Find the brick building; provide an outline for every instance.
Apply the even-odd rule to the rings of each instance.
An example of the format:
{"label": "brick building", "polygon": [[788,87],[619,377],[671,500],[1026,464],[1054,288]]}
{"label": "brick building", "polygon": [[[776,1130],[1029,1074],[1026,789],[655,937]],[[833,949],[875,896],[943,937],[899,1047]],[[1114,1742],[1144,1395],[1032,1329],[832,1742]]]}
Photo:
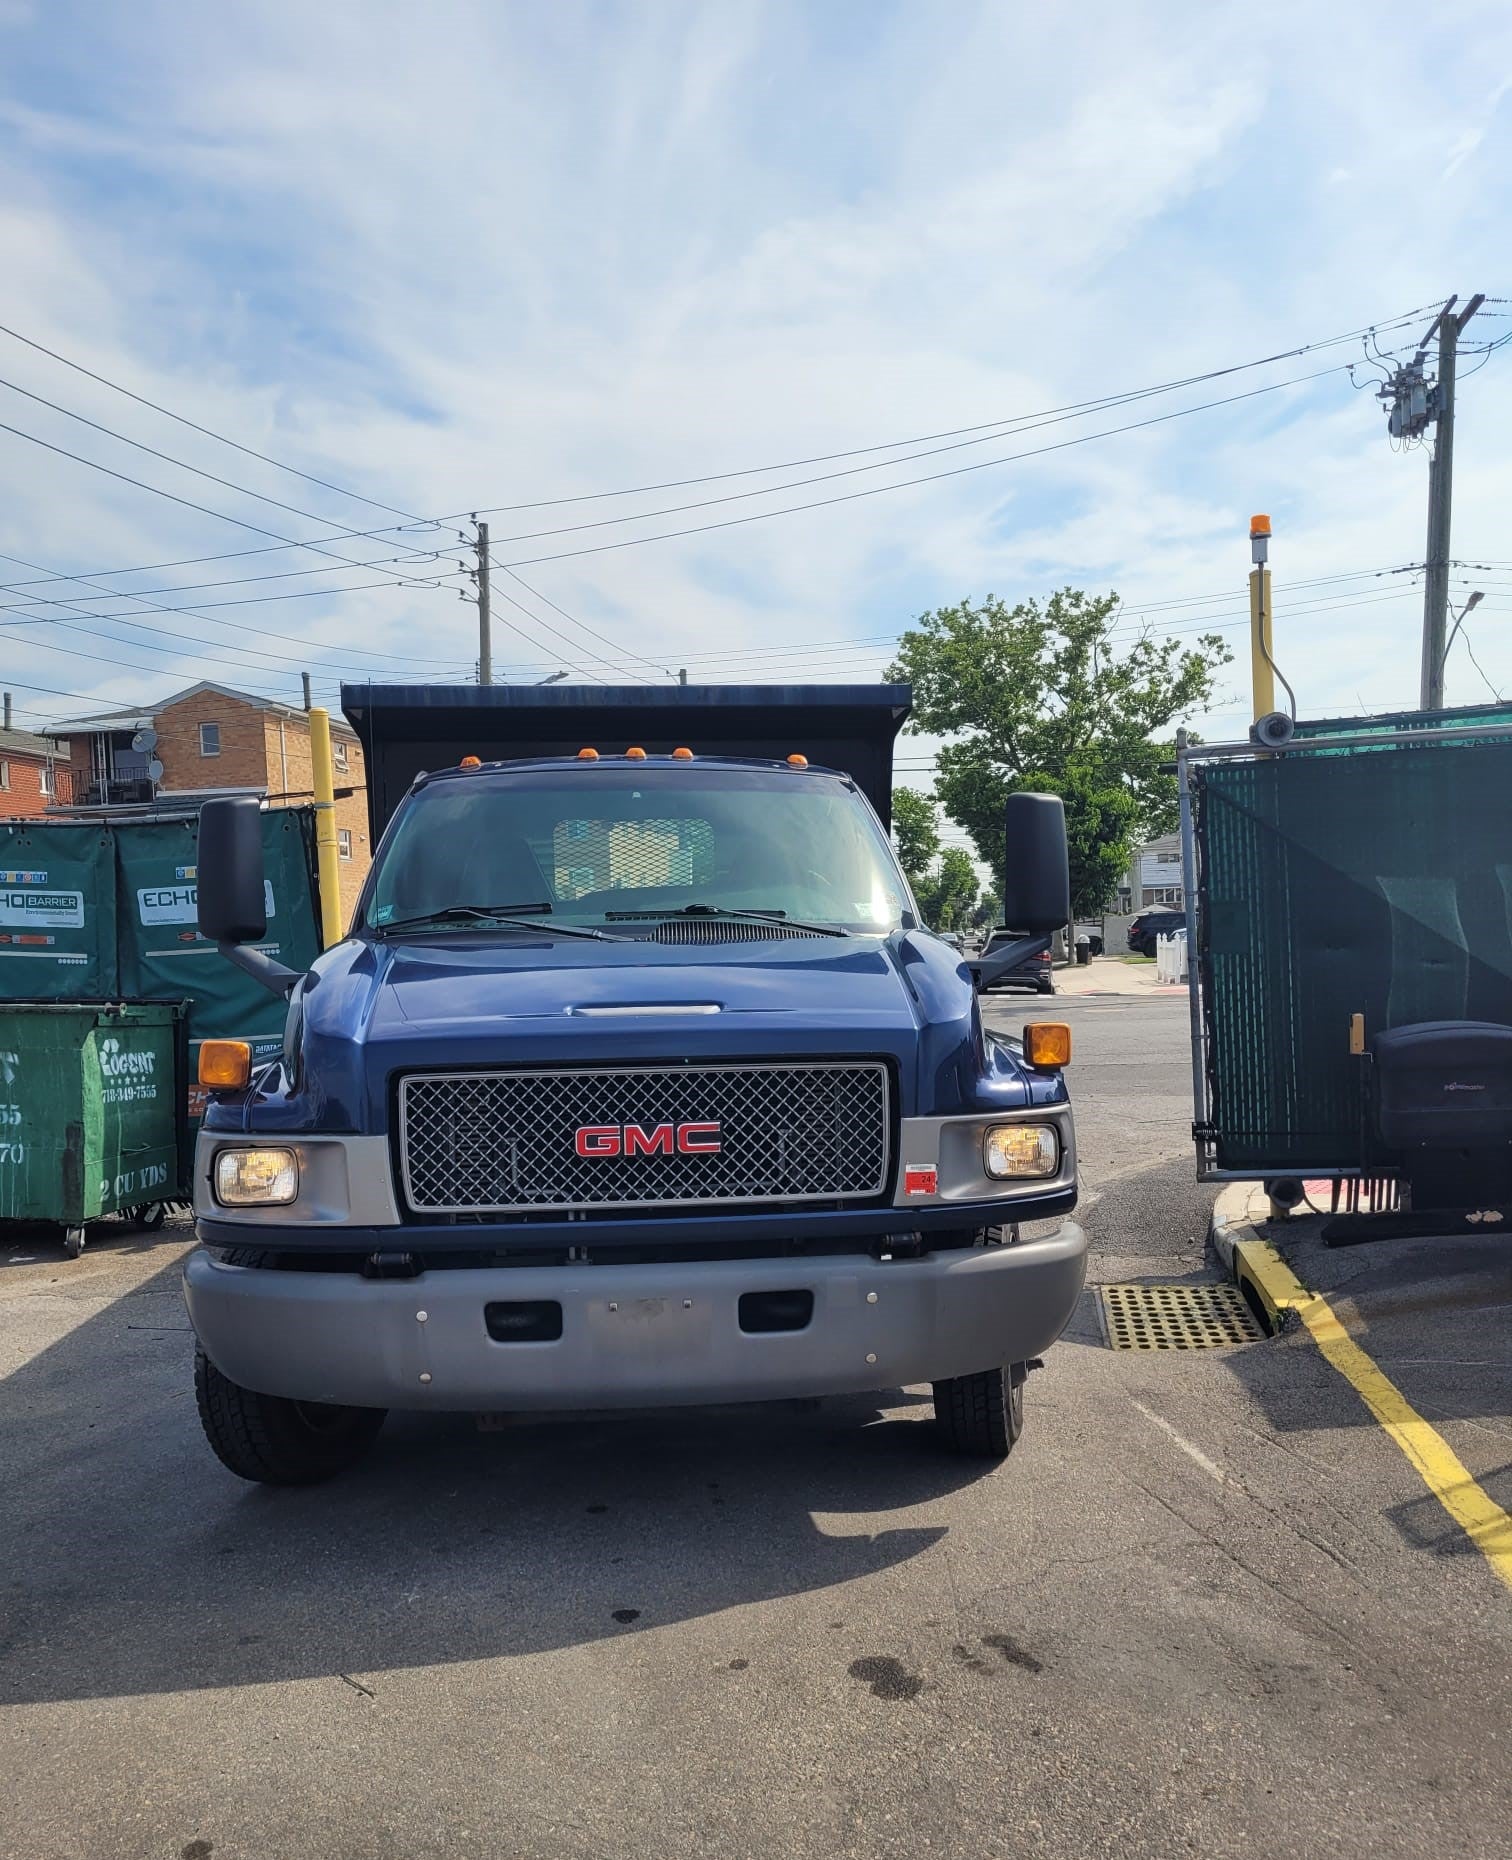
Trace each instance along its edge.
{"label": "brick building", "polygon": [[0,724],[0,818],[28,818],[42,815],[53,801],[57,780],[57,765],[67,758],[67,746],[51,738],[12,728],[11,694],[6,692],[3,699],[3,720]]}
{"label": "brick building", "polygon": [[[270,805],[307,805],[313,798],[309,720],[305,711],[204,680],[152,707],[98,713],[58,724],[52,734],[64,742],[66,762],[58,771],[57,803],[70,809],[123,808],[231,794],[265,795]],[[366,782],[361,748],[351,727],[334,715],[331,720],[343,917],[348,919],[370,863]]]}

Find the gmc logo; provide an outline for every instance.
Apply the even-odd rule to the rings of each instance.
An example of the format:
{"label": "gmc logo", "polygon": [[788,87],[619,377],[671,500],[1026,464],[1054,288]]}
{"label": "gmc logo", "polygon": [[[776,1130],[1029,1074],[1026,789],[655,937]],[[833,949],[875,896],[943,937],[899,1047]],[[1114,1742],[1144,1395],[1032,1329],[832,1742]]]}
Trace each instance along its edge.
{"label": "gmc logo", "polygon": [[639,1125],[579,1127],[575,1134],[575,1150],[579,1157],[592,1159],[608,1157],[681,1153],[685,1155],[718,1153],[721,1149],[719,1122],[664,1122],[648,1128]]}

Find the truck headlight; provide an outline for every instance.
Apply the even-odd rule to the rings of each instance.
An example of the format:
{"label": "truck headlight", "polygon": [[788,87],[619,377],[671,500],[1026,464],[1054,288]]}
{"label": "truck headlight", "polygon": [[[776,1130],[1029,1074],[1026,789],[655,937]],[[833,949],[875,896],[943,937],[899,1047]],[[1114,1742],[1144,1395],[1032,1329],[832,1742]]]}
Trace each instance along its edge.
{"label": "truck headlight", "polygon": [[1058,1171],[1060,1160],[1060,1142],[1055,1126],[1023,1123],[991,1127],[985,1134],[983,1150],[985,1170],[988,1176],[998,1179],[1021,1177],[1050,1177]]}
{"label": "truck headlight", "polygon": [[295,1200],[298,1187],[298,1166],[294,1151],[286,1148],[250,1149],[222,1149],[214,1160],[214,1188],[217,1201],[226,1206],[246,1206],[286,1204]]}

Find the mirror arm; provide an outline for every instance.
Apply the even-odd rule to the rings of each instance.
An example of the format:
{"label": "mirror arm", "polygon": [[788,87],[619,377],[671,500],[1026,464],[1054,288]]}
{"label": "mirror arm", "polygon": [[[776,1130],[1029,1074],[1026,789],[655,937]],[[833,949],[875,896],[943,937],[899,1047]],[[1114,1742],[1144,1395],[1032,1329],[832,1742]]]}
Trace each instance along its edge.
{"label": "mirror arm", "polygon": [[973,976],[978,990],[988,987],[1013,968],[1028,958],[1050,950],[1053,938],[1051,934],[1022,938],[993,955],[990,960],[978,959],[967,964]]}
{"label": "mirror arm", "polygon": [[300,974],[275,961],[264,952],[251,946],[222,941],[217,946],[220,954],[276,996],[287,999],[301,978]]}

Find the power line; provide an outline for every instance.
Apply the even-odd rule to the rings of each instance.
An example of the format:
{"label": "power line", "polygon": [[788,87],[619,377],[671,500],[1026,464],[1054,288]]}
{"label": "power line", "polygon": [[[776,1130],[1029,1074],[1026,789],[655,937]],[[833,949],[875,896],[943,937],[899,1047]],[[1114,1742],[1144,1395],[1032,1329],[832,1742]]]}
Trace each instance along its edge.
{"label": "power line", "polygon": [[[108,466],[4,422],[0,422],[0,429],[58,455],[79,463],[119,481],[173,502],[183,507],[272,539],[282,547],[306,550],[328,556],[351,567],[368,566],[362,559],[346,558],[320,546],[319,541],[305,541],[283,537],[273,531],[171,492]],[[126,444],[137,445],[135,441],[125,440]],[[185,466],[191,472],[199,468]],[[200,473],[204,476],[213,478],[213,474]],[[152,448],[140,448],[152,452]],[[227,481],[216,479],[220,484]],[[168,455],[155,454],[161,458]]]}
{"label": "power line", "polygon": [[[169,612],[203,620],[210,626],[248,632],[260,637],[285,639],[306,646],[310,643],[307,636],[290,636],[267,629],[249,627],[229,620],[215,619],[195,608],[181,607],[167,608],[146,603],[146,597],[115,590],[101,589],[99,584],[83,577],[59,575],[55,579],[86,587],[92,587],[110,597],[140,602],[143,613]],[[353,647],[348,649],[360,657],[393,659],[408,663],[417,656],[385,653],[369,649]],[[27,559],[0,553],[0,559],[35,568],[41,567]],[[33,597],[49,606],[69,606],[74,604],[55,597]],[[93,618],[110,618],[98,615],[93,608],[79,607],[80,611]],[[421,662],[442,663],[438,659]]]}
{"label": "power line", "polygon": [[[515,570],[505,565],[500,565],[504,572],[536,599],[551,608],[574,626],[614,649],[616,643],[605,635],[577,618],[556,602],[525,581]],[[662,676],[667,676],[666,670],[638,653],[631,652],[626,655],[655,670]]]}
{"label": "power line", "polygon": [[[973,434],[985,434],[987,439],[1007,434],[992,430],[1046,423],[1150,397],[1359,339],[1362,335],[1397,328],[1413,321],[1429,306],[1422,306],[1385,323],[1352,330],[1344,334],[1303,344],[1271,355],[1142,388],[1122,391],[1085,401],[883,443],[847,449],[776,463],[612,490],[489,507],[473,514],[488,515],[611,499],[806,467],[817,464]],[[881,469],[906,460],[889,460],[857,470]],[[751,496],[772,494],[758,491],[738,495]]]}
{"label": "power line", "polygon": [[[575,534],[649,520],[655,518],[714,507],[737,501],[745,501],[757,497],[772,496],[810,485],[829,482],[856,475],[861,472],[885,469],[917,459],[938,456],[943,453],[958,450],[964,446],[986,443],[992,439],[1011,436],[1002,432],[995,432],[982,439],[968,440],[919,452],[910,453],[875,464],[819,474],[809,478],[793,480],[769,489],[724,494],[719,496],[653,510],[530,532],[519,533],[497,539],[500,545],[544,539],[556,536]],[[1024,422],[1013,428],[1013,435],[1064,422],[1068,419],[1083,417],[1079,414],[1061,414]],[[956,475],[951,473],[939,473],[927,478],[917,478],[903,481],[900,485],[874,487],[873,492],[856,493],[864,496],[879,491],[901,488],[905,485],[931,481],[932,477]],[[1143,393],[1126,396],[1117,405],[1145,398],[1168,390],[1152,389]],[[1283,382],[1251,392],[1264,393],[1292,383]],[[1004,460],[994,460],[960,469],[973,470]],[[1109,429],[1115,433],[1134,429],[1131,427]],[[1228,404],[1225,400],[1206,404],[1210,406]],[[1319,372],[1330,373],[1339,370],[1329,369]],[[1318,377],[1303,376],[1302,381]],[[1201,411],[1200,407],[1182,411]],[[1232,398],[1239,399],[1249,397],[1241,395]],[[1179,415],[1161,416],[1170,419]],[[1104,435],[1086,435],[1086,437],[1099,437]],[[812,508],[810,504],[797,508]]]}
{"label": "power line", "polygon": [[[160,588],[137,589],[129,595],[123,590],[106,590],[100,598],[144,598],[163,593],[182,593],[342,572],[349,564],[339,560],[328,565],[306,567],[263,575],[235,577],[194,584],[169,584]],[[368,559],[351,565],[374,568],[410,562],[440,562],[441,552],[416,550],[393,556]],[[19,592],[31,586],[43,586],[76,578],[59,573],[42,576],[32,580],[0,584],[0,592]],[[337,593],[345,591],[336,587],[328,592]]]}
{"label": "power line", "polygon": [[[435,530],[444,527],[440,519],[413,525],[394,525],[365,530],[357,529],[339,529],[301,544],[282,543],[120,568],[86,570],[89,576],[105,577],[158,572],[182,566],[196,566],[204,563],[236,560],[310,546],[315,543],[349,539],[374,539],[416,528]],[[50,579],[68,580],[77,578],[60,574]],[[345,558],[337,557],[336,561],[345,562]],[[360,561],[350,565],[364,566]],[[34,584],[11,584],[17,586]]]}
{"label": "power line", "polygon": [[194,465],[128,436],[0,376],[0,386],[117,441],[223,487],[290,513],[319,522],[330,520]]}
{"label": "power line", "polygon": [[411,519],[413,514],[321,478],[260,452],[171,410],[1,323],[0,332],[71,369],[182,425],[257,460],[348,498]]}
{"label": "power line", "polygon": [[1071,448],[1261,396],[1340,372],[1342,364],[1248,391],[1040,447],[884,485],[696,526],[519,560],[502,566],[519,567],[636,547],[646,543],[679,538],[857,500],[951,478]]}
{"label": "power line", "polygon": [[[797,468],[810,463],[827,462],[832,459],[881,450],[894,450],[917,442],[913,440],[901,440],[884,445],[859,448],[790,461],[784,464],[746,468],[742,471],[707,474],[701,477],[679,479],[614,491],[589,493],[567,498],[543,500],[530,504],[498,506],[476,512],[458,511],[442,517],[424,519],[416,518],[410,524],[380,526],[372,529],[340,528],[299,543],[278,538],[272,546],[224,552],[124,568],[96,569],[89,571],[92,575],[112,577],[129,574],[154,572],[182,566],[196,566],[207,562],[226,561],[279,551],[284,548],[308,548],[329,542],[354,539],[369,539],[401,532],[411,528],[436,529],[475,514],[489,515],[501,511],[544,507],[548,505],[581,502],[719,481],[723,479],[761,474],[771,471]],[[1005,420],[983,423],[985,427],[1002,427],[1014,424],[1022,425],[1072,411],[1078,407],[1083,411],[1109,406],[1163,392],[1174,391],[1183,386],[1264,365],[1277,360],[1292,358],[1307,352],[1355,340],[1362,334],[1375,330],[1389,330],[1410,322],[1430,306],[1421,307],[1386,321],[1349,332],[1344,335],[1322,339],[1265,357],[1146,388],[1132,391],[1037,414],[1018,416],[1012,421]],[[939,434],[922,436],[926,439],[945,437],[977,429],[962,427]],[[647,537],[609,546],[614,547],[631,546],[635,543],[666,539],[662,537]],[[801,509],[820,507],[822,503],[848,501],[842,498],[820,501],[795,507]],[[861,495],[870,495],[885,490],[907,488],[907,484],[878,487]],[[766,491],[753,492],[748,495],[770,495],[785,487],[774,487]],[[697,533],[694,528],[670,533],[675,536]],[[788,514],[784,509],[761,513],[762,516]],[[599,553],[603,550],[585,550],[567,553],[576,554]],[[1179,411],[1183,413],[1205,410],[1200,406]],[[988,465],[1010,461],[1000,459],[981,462]],[[1295,378],[1301,381],[1315,379],[1316,374]],[[1109,429],[1115,433],[1134,429],[1125,427]],[[700,526],[709,529],[730,526],[726,524]],[[510,565],[514,567],[529,566],[529,562],[523,561]],[[1289,381],[1273,385],[1279,387],[1297,384]],[[981,469],[981,465],[964,468],[968,470]],[[543,557],[539,560],[562,559],[558,557]],[[940,473],[939,478],[958,474]],[[1210,405],[1229,404],[1218,400]],[[931,481],[925,478],[907,483]],[[1086,437],[1102,437],[1108,434],[1097,434]],[[907,462],[894,459],[888,463]],[[643,518],[656,513],[642,513]],[[1036,455],[1028,453],[1012,457]],[[379,505],[392,510],[396,507]],[[211,511],[212,516],[222,514]],[[1259,392],[1274,391],[1268,388]],[[156,487],[141,486],[150,490]],[[1333,370],[1319,371],[1327,374]]]}

